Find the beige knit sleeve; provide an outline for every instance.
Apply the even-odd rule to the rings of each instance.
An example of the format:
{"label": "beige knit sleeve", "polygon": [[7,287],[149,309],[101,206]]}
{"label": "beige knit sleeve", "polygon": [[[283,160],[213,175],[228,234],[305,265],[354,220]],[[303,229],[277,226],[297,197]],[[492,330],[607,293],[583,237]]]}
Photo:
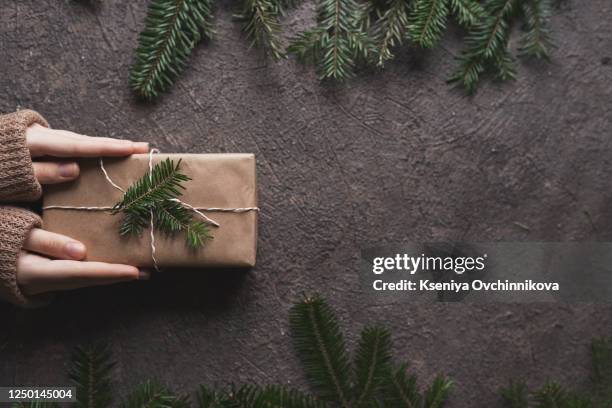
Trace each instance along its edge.
{"label": "beige knit sleeve", "polygon": [[27,297],[21,291],[17,282],[17,260],[22,247],[29,232],[32,228],[41,226],[42,222],[39,216],[31,212],[24,209],[12,207],[0,207],[0,300],[4,300],[20,306],[35,307],[48,303],[49,297],[43,296]]}
{"label": "beige knit sleeve", "polygon": [[41,197],[41,187],[34,175],[31,157],[27,147],[25,134],[28,127],[35,123],[48,127],[48,124],[42,116],[31,110],[22,110],[17,112],[0,116],[0,202],[33,201]]}

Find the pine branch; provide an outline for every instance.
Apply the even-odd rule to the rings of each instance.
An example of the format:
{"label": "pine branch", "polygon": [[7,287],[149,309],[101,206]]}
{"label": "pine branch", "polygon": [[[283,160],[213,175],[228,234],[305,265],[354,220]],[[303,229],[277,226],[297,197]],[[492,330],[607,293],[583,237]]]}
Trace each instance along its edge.
{"label": "pine branch", "polygon": [[471,27],[475,25],[485,16],[485,12],[483,8],[477,0],[451,0],[451,6],[452,10],[460,24],[461,24],[467,27]]}
{"label": "pine branch", "polygon": [[188,400],[184,397],[179,397],[175,395],[167,388],[155,382],[147,381],[136,388],[121,404],[121,408],[189,408]]}
{"label": "pine branch", "polygon": [[147,172],[137,181],[127,189],[121,201],[114,206],[113,213],[128,212],[138,215],[148,215],[151,209],[160,203],[182,195],[181,190],[185,189],[181,183],[191,180],[189,177],[181,173],[180,170],[181,159],[175,164],[171,159],[167,159],[154,166],[152,172]]}
{"label": "pine branch", "polygon": [[97,346],[79,347],[75,348],[71,361],[71,366],[69,370],[69,377],[76,387],[76,406],[80,408],[104,408],[109,407],[112,399],[111,388],[111,374],[114,364],[111,360],[111,351],[109,347],[104,345],[95,345]]}
{"label": "pine branch", "polygon": [[355,401],[354,407],[359,407],[372,406],[375,397],[378,393],[385,378],[390,368],[389,365],[391,358],[391,339],[390,332],[385,329],[377,327],[370,327],[364,329],[361,334],[361,338],[355,355],[356,383],[355,391],[357,396]]}
{"label": "pine branch", "polygon": [[320,79],[345,79],[351,77],[355,66],[358,60],[367,58],[373,48],[368,37],[361,29],[359,19],[360,15],[358,5],[352,0],[320,0],[318,7],[318,26],[314,29],[303,32],[292,40],[288,48],[288,52],[295,55],[303,62],[314,62],[317,67]]}
{"label": "pine branch", "polygon": [[313,386],[319,391],[321,399],[337,403],[343,408],[350,408],[350,394],[349,363],[344,341],[337,319],[333,311],[321,297],[309,297],[293,306],[290,312],[290,322],[291,334],[297,353],[303,364],[308,378]]}
{"label": "pine branch", "polygon": [[443,408],[443,407],[447,400],[449,395],[452,382],[445,378],[441,376],[437,376],[431,386],[426,390],[425,395],[425,401],[424,408]]}
{"label": "pine branch", "polygon": [[408,35],[415,43],[424,48],[432,48],[439,40],[443,32],[446,27],[446,23],[449,10],[448,5],[448,0],[416,0],[412,14],[409,19],[408,27]]}
{"label": "pine branch", "polygon": [[244,385],[237,389],[233,389],[223,400],[222,405],[225,408],[321,408],[325,408],[325,405],[314,398],[306,395],[297,390],[278,385],[267,386],[262,388],[254,385]]}
{"label": "pine branch", "polygon": [[548,23],[551,13],[551,7],[550,0],[524,0],[521,5],[525,21],[525,32],[522,37],[519,52],[520,55],[533,56],[537,58],[549,58],[549,49],[553,47]]}
{"label": "pine branch", "polygon": [[221,400],[221,396],[215,391],[208,388],[204,386],[200,386],[196,394],[196,402],[198,408],[222,408]]}
{"label": "pine branch", "polygon": [[514,77],[513,62],[507,51],[507,47],[510,31],[510,24],[516,12],[518,0],[489,0],[484,4],[488,15],[470,31],[466,39],[467,48],[458,59],[459,67],[449,80],[450,83],[463,87],[470,93],[474,92],[481,75],[486,69],[491,67],[495,69],[499,78],[509,79]]}
{"label": "pine branch", "polygon": [[504,401],[504,407],[509,408],[528,408],[528,390],[526,385],[522,382],[512,382],[509,386],[500,390],[500,393]]}
{"label": "pine branch", "polygon": [[211,23],[211,0],[152,0],[145,22],[145,27],[139,37],[136,53],[136,60],[130,71],[130,84],[137,94],[143,98],[150,99],[157,97],[160,92],[169,88],[185,65],[188,58],[196,44],[203,38],[211,38],[213,34]]}
{"label": "pine branch", "polygon": [[381,67],[384,66],[384,62],[394,57],[391,51],[393,47],[401,45],[406,34],[406,28],[409,24],[409,2],[406,0],[390,0],[388,8],[384,12],[373,27],[372,34],[377,60],[377,65]]}
{"label": "pine branch", "polygon": [[394,408],[421,408],[422,398],[417,389],[416,383],[416,379],[415,375],[407,376],[407,365],[402,365],[396,370],[389,370],[384,382],[383,403],[383,407]]}
{"label": "pine branch", "polygon": [[553,383],[547,383],[542,389],[535,393],[534,398],[536,403],[535,408],[560,408],[565,406],[567,399],[567,395],[560,385]]}
{"label": "pine branch", "polygon": [[251,46],[255,46],[263,49],[266,54],[271,56],[275,60],[279,60],[285,57],[280,40],[281,25],[278,18],[282,11],[282,3],[272,0],[243,0],[242,11],[234,17],[243,22],[243,30],[251,42]]}
{"label": "pine branch", "polygon": [[591,347],[593,374],[592,379],[595,389],[598,398],[612,406],[612,339],[601,338],[593,340]]}

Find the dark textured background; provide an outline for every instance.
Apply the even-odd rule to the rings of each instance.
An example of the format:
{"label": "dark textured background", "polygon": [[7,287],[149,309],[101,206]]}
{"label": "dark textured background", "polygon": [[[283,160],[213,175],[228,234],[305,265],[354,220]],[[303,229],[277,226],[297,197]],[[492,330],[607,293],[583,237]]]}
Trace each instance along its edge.
{"label": "dark textured background", "polygon": [[[363,324],[380,321],[393,329],[397,357],[410,361],[423,382],[441,371],[455,379],[451,408],[489,407],[498,403],[495,389],[514,376],[538,385],[550,378],[583,385],[589,370],[588,343],[594,335],[612,334],[612,309],[601,305],[377,305],[363,299],[356,276],[360,247],[411,240],[612,240],[612,191],[612,6],[608,0],[565,1],[552,22],[558,47],[550,64],[521,63],[518,81],[506,85],[486,84],[473,99],[445,85],[460,45],[457,33],[449,33],[441,48],[427,53],[404,48],[383,74],[364,74],[342,87],[322,86],[311,71],[290,60],[277,64],[267,63],[248,45],[231,19],[231,4],[222,4],[217,13],[217,40],[198,48],[174,89],[155,104],[137,103],[127,87],[127,74],[147,3],[101,0],[94,7],[60,0],[0,1],[0,112],[28,106],[42,112],[54,127],[95,135],[127,137],[149,141],[165,152],[253,152],[257,154],[261,213],[258,267],[248,274],[223,271],[170,272],[155,281],[69,293],[44,310],[30,311],[0,306],[0,385],[62,384],[68,354],[74,345],[95,339],[111,342],[118,363],[116,377],[120,394],[145,378],[156,377],[182,391],[193,391],[197,384],[236,381],[279,382],[304,385],[304,377],[288,341],[287,311],[303,292],[321,291],[339,311],[351,345]],[[312,6],[307,5],[284,19],[289,33],[311,24]]]}

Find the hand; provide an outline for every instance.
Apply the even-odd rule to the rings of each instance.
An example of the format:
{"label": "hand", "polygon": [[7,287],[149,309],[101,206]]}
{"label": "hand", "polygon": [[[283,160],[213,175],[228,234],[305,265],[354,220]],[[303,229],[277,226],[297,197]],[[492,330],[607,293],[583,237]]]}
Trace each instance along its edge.
{"label": "hand", "polygon": [[[27,146],[33,159],[46,156],[61,158],[116,156],[126,156],[139,153],[148,153],[149,147],[148,143],[108,138],[86,136],[67,131],[50,129],[35,123],[26,130],[26,140]],[[76,162],[70,161],[37,161],[33,163],[35,176],[41,184],[54,184],[74,180],[79,176],[79,168]]]}
{"label": "hand", "polygon": [[[102,285],[131,280],[148,279],[150,273],[132,266],[97,262],[85,262],[86,248],[82,243],[65,236],[35,228],[29,233],[17,262],[17,281],[25,295],[34,295],[52,291],[72,289],[87,286]],[[68,131],[50,129],[36,124],[26,130],[26,142],[32,158],[47,157],[64,158],[114,156],[126,156],[138,153],[148,153],[149,144],[115,139],[84,136]],[[33,161],[35,178],[42,184],[53,184],[75,180],[79,175],[79,167],[75,161]]]}

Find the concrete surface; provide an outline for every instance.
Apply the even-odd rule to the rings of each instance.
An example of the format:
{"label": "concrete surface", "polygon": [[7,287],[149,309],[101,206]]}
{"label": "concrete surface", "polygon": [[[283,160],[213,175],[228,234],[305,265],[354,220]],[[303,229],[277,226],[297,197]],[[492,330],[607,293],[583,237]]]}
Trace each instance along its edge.
{"label": "concrete surface", "polygon": [[[521,63],[517,82],[503,85],[487,83],[473,99],[445,85],[460,45],[456,33],[447,35],[442,48],[426,53],[405,48],[381,75],[364,74],[344,86],[322,86],[311,70],[289,60],[278,64],[266,63],[248,45],[231,19],[231,4],[220,4],[217,16],[218,39],[197,49],[186,71],[172,91],[154,104],[137,103],[127,87],[127,74],[147,3],[100,0],[93,6],[58,0],[1,1],[0,15],[0,112],[27,106],[41,111],[53,126],[93,134],[147,140],[166,152],[253,152],[257,155],[261,205],[259,265],[250,273],[215,271],[169,272],[152,282],[78,291],[61,297],[49,308],[33,311],[0,306],[0,385],[64,384],[66,360],[73,345],[96,340],[111,342],[118,364],[116,375],[118,396],[144,378],[155,377],[181,391],[192,391],[199,383],[224,384],[231,381],[284,382],[305,386],[304,377],[288,340],[287,311],[302,293],[319,292],[327,296],[340,315],[351,345],[364,323],[382,322],[393,330],[397,358],[411,362],[422,383],[443,371],[456,381],[449,408],[497,406],[496,389],[510,378],[522,378],[537,386],[552,377],[566,383],[585,384],[589,370],[588,343],[593,336],[612,334],[612,307],[590,305],[459,305],[381,306],[364,301],[356,277],[360,247],[409,240],[612,240],[612,191],[612,6],[607,0],[566,1],[552,22],[558,47],[550,64]],[[310,24],[313,6],[308,4],[284,19],[289,33]]]}

